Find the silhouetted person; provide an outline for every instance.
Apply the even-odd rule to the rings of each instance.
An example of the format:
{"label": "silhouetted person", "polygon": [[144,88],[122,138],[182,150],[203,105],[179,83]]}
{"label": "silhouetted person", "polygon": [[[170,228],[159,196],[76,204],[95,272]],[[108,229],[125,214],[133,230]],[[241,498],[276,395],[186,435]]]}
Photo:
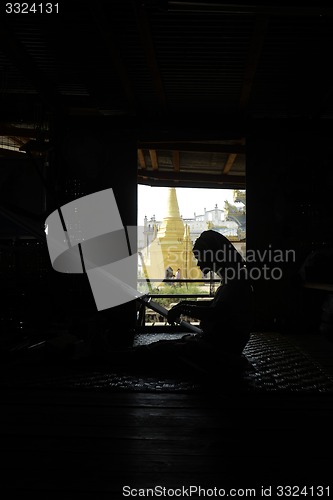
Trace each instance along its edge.
{"label": "silhouetted person", "polygon": [[[173,269],[171,266],[168,266],[165,271],[165,280],[173,280],[173,279],[175,276]],[[174,286],[174,283],[170,282],[167,281],[167,285],[172,286]]]}
{"label": "silhouetted person", "polygon": [[175,276],[173,270],[174,269],[170,266],[168,266],[165,271],[165,279],[171,279]]}
{"label": "silhouetted person", "polygon": [[193,252],[203,273],[214,271],[221,279],[221,283],[212,301],[182,301],[171,309],[168,314],[168,322],[173,325],[181,315],[199,319],[202,333],[185,335],[181,338],[176,340],[162,340],[146,345],[134,347],[127,350],[110,352],[103,348],[103,357],[110,361],[110,368],[118,366],[135,371],[139,369],[149,373],[156,371],[166,373],[171,376],[179,373],[201,375],[218,375],[238,373],[246,364],[246,359],[242,354],[244,348],[250,337],[252,318],[252,287],[248,277],[245,263],[241,255],[226,237],[215,231],[209,230],[202,233],[195,243]]}
{"label": "silhouetted person", "polygon": [[[176,280],[180,280],[181,278],[181,271],[179,267],[176,272],[175,278]],[[178,281],[177,286],[181,287],[179,286],[182,286],[182,284],[183,283],[179,282]]]}
{"label": "silhouetted person", "polygon": [[168,322],[172,324],[182,315],[198,319],[204,334],[198,334],[200,339],[208,343],[214,348],[218,349],[225,355],[236,356],[240,355],[249,339],[252,322],[252,288],[244,261],[241,255],[227,238],[215,231],[209,230],[203,232],[194,244],[193,253],[204,275],[211,271],[215,272],[221,279],[221,284],[217,290],[214,297],[211,301],[182,301],[170,310],[168,316]]}

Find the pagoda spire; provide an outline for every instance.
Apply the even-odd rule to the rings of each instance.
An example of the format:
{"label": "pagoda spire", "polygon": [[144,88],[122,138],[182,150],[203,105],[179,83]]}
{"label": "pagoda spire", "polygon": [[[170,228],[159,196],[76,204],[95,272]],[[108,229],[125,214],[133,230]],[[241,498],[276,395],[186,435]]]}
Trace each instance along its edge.
{"label": "pagoda spire", "polygon": [[165,215],[158,228],[156,238],[154,238],[150,246],[150,259],[149,270],[150,276],[163,280],[167,267],[171,266],[175,274],[178,268],[181,270],[182,276],[194,278],[202,276],[193,255],[192,250],[192,243],[190,237],[190,227],[184,224],[183,220],[180,214],[177,197],[176,188],[170,187],[168,190],[165,208]]}
{"label": "pagoda spire", "polygon": [[165,215],[158,231],[158,237],[163,239],[171,244],[177,242],[182,241],[184,234],[184,224],[180,214],[176,192],[176,188],[172,187],[168,189],[168,194],[166,206],[166,215]]}
{"label": "pagoda spire", "polygon": [[167,206],[166,212],[165,219],[170,218],[175,218],[180,219],[180,214],[177,197],[176,193],[176,189],[174,187],[170,187],[168,191]]}

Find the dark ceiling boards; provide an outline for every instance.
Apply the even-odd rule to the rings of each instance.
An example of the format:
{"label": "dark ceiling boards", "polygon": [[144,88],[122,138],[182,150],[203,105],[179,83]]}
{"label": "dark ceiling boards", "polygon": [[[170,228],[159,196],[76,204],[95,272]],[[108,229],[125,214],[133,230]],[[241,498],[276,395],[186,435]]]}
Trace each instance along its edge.
{"label": "dark ceiling boards", "polygon": [[329,61],[333,46],[333,8],[318,5],[310,7],[243,2],[239,3],[150,0],[146,1],[100,0],[92,3],[62,2],[50,13],[7,14],[1,16],[0,45],[0,101],[1,107],[0,130],[0,157],[22,157],[26,142],[36,138],[43,144],[51,137],[54,120],[59,125],[68,118],[102,120],[136,130],[138,142],[138,182],[154,185],[177,185],[238,188],[245,187],[245,163],[246,133],[253,120],[278,124],[282,121],[329,123],[333,115],[332,84]]}

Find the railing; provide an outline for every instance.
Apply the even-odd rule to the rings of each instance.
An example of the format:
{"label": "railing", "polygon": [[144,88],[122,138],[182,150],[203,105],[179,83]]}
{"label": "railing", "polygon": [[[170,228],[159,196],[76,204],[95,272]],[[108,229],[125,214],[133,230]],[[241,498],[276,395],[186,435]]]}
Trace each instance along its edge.
{"label": "railing", "polygon": [[[222,281],[219,279],[210,278],[202,279],[153,279],[137,278],[138,283],[146,283],[148,286],[148,288],[151,288],[151,284],[154,283],[172,284],[179,283],[192,283],[190,284],[197,283],[210,284],[210,295],[213,296],[214,292],[212,285],[214,283],[219,283]],[[190,294],[187,296],[206,296],[206,294]],[[167,297],[167,294],[156,294],[162,297],[162,296]],[[155,294],[148,294],[152,296]],[[174,294],[171,295],[174,296]],[[185,294],[180,294],[183,295]]]}
{"label": "railing", "polygon": [[[209,285],[209,293],[188,293],[185,291],[182,293],[149,293],[149,296],[154,299],[161,298],[173,298],[177,299],[181,298],[204,299],[204,298],[211,299],[214,295],[215,290],[212,285],[216,283],[220,284],[220,279],[209,278],[205,279],[152,279],[138,278],[138,283],[144,283],[148,284],[149,289],[152,289],[152,283],[172,284],[173,285],[177,283],[181,284],[184,283],[201,283],[205,285]],[[165,318],[160,318],[158,314],[153,311],[149,311],[146,304],[142,303],[140,306],[138,313],[137,325],[137,329],[141,331],[152,331],[152,327],[154,327],[154,332],[157,328],[155,323],[163,323],[165,326],[167,323]],[[168,331],[179,331],[179,327],[168,325]],[[146,324],[146,319],[150,319],[151,326]],[[173,307],[173,303],[169,305]]]}

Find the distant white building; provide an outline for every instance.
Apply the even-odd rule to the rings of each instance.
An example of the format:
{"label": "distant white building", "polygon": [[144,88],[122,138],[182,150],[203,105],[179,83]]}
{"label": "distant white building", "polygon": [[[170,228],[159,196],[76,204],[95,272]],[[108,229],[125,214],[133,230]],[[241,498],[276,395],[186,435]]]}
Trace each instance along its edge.
{"label": "distant white building", "polygon": [[210,210],[206,210],[204,207],[204,213],[199,215],[198,216],[195,212],[193,218],[184,218],[184,224],[188,225],[190,229],[190,236],[193,244],[203,231],[210,229],[215,229],[219,228],[219,231],[227,237],[231,239],[238,239],[237,236],[238,225],[235,221],[227,220],[226,217],[226,210],[218,208],[218,205],[216,204],[214,209]]}

